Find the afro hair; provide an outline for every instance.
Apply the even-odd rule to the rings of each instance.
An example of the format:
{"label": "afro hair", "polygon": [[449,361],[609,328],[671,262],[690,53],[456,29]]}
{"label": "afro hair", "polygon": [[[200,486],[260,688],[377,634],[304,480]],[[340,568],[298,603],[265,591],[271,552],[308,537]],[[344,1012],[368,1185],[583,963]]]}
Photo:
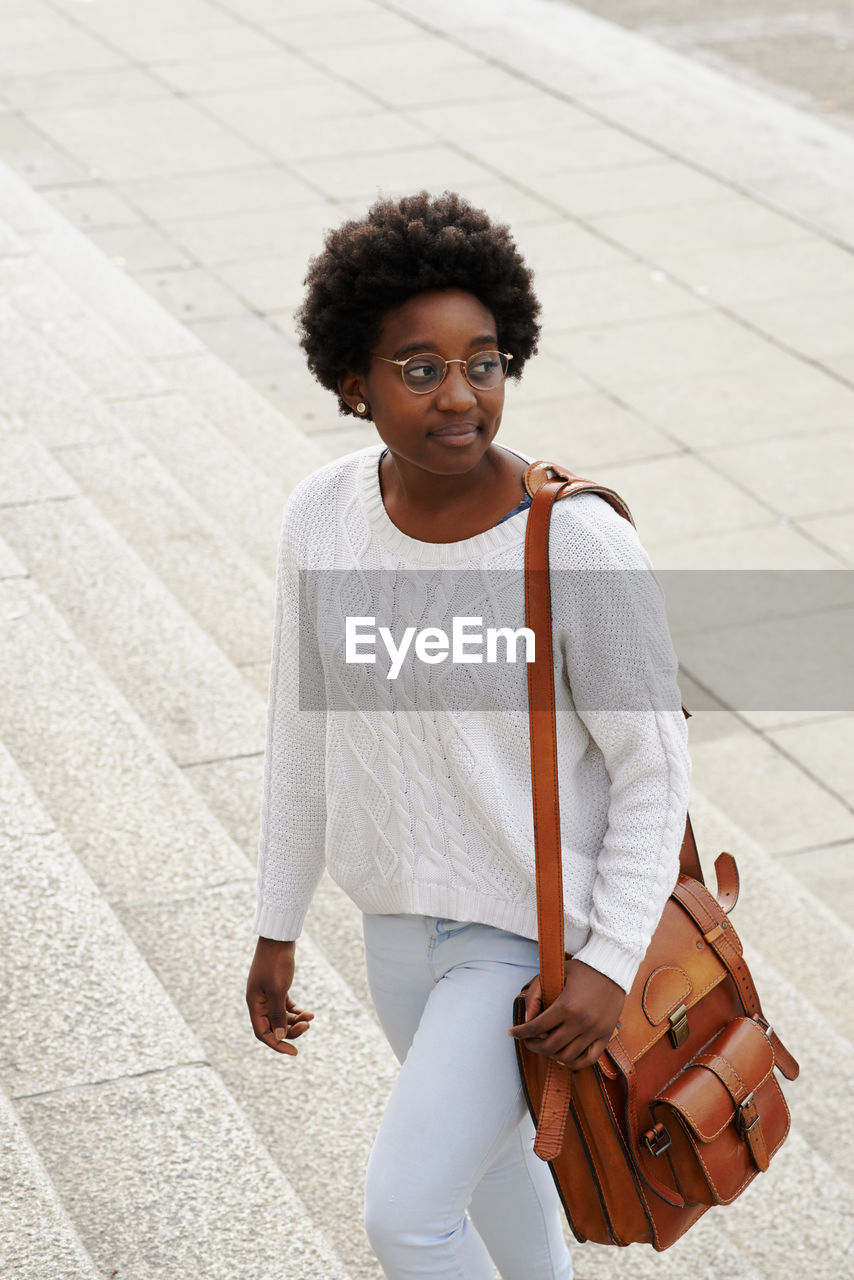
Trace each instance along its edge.
{"label": "afro hair", "polygon": [[519,378],[526,361],[537,351],[540,305],[534,292],[532,272],[525,264],[507,226],[493,223],[486,214],[459,195],[447,191],[437,198],[425,191],[396,200],[380,199],[362,219],[349,220],[326,234],[323,251],[310,262],[306,278],[307,294],[295,320],[310,370],[321,385],[337,394],[342,413],[354,413],[338,393],[338,378],[347,371],[366,374],[385,314],[421,291],[457,288],[475,295],[495,316],[499,346],[513,354],[510,377]]}

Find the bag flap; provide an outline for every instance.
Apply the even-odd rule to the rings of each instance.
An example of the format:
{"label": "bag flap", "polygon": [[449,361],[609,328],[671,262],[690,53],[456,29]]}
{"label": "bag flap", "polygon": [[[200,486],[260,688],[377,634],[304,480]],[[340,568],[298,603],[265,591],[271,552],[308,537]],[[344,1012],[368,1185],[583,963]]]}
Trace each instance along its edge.
{"label": "bag flap", "polygon": [[733,1120],[740,1104],[763,1085],[773,1072],[774,1064],[773,1048],[761,1028],[750,1018],[740,1017],[728,1024],[656,1099],[654,1105],[665,1104],[675,1109],[700,1140],[707,1143],[716,1139]]}
{"label": "bag flap", "polygon": [[[711,946],[706,945],[696,924],[674,897],[667,900],[659,925],[653,935],[643,962],[625,1002],[618,1026],[621,1045],[633,1063],[637,1063],[670,1029],[670,1016],[683,1003],[690,1014],[692,1007],[728,976],[726,968]],[[714,903],[717,913],[725,918]]]}

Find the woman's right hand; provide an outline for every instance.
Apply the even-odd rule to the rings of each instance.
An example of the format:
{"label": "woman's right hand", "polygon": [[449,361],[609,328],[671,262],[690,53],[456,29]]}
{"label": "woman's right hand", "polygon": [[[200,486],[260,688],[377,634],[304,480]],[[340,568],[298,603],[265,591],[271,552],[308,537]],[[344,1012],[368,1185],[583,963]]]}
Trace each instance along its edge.
{"label": "woman's right hand", "polygon": [[294,976],[295,941],[281,941],[259,937],[247,982],[246,1000],[255,1036],[276,1052],[296,1056],[297,1048],[288,1043],[308,1030],[314,1014],[297,1008],[288,995]]}

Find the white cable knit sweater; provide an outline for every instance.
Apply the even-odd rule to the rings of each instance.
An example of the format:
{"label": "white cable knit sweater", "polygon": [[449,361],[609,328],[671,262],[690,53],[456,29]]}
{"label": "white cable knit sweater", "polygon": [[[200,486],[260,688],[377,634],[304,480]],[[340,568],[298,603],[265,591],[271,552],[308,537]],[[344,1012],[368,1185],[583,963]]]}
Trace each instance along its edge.
{"label": "white cable knit sweater", "polygon": [[[384,645],[377,641],[375,666],[345,662],[345,617],[372,617],[399,642],[405,626],[440,626],[450,635],[452,615],[482,618],[482,627],[524,626],[522,571],[527,511],[465,541],[427,544],[404,535],[387,517],[379,488],[380,443],[324,467],[299,484],[286,504],[280,537],[259,855],[256,933],[276,939],[296,939],[324,867],[365,913],[415,913],[488,924],[536,939],[537,927],[525,660],[484,665],[421,661],[412,647],[393,681]],[[550,539],[556,678],[566,949],[628,990],[676,878],[687,804],[690,764],[673,652],[659,586],[633,528],[596,495],[586,494],[554,504]]]}

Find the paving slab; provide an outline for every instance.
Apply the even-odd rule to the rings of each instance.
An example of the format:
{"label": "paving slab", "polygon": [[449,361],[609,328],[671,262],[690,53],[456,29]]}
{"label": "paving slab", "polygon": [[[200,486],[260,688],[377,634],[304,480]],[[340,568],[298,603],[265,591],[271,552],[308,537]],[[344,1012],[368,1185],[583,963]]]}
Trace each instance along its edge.
{"label": "paving slab", "polygon": [[201,885],[227,882],[245,874],[245,861],[198,798],[192,787],[30,579],[7,579],[0,583],[0,610],[6,623],[0,630],[0,668],[17,672],[15,681],[7,684],[0,706],[0,736],[96,884],[110,901],[197,892]]}
{"label": "paving slab", "polygon": [[625,497],[632,511],[645,546],[652,552],[661,545],[708,533],[727,532],[768,522],[769,510],[729,480],[716,474],[699,459],[685,452],[641,461],[631,466],[614,466],[608,473],[607,482]]}
{"label": "paving slab", "polygon": [[210,1068],[185,1066],[168,1072],[30,1099],[19,1104],[19,1112],[51,1179],[101,1275],[117,1274],[128,1280],[149,1280],[152,1275],[179,1274],[189,1280],[282,1280],[293,1273],[308,1280],[348,1280],[346,1272],[310,1220],[303,1205],[249,1127],[227,1089]]}
{"label": "paving slab", "polygon": [[693,291],[671,281],[663,271],[641,263],[628,263],[613,267],[604,267],[584,272],[551,273],[537,284],[537,294],[543,306],[553,342],[555,331],[583,329],[596,325],[604,326],[687,313],[700,313],[705,310],[705,303]]}
{"label": "paving slab", "polygon": [[686,250],[680,243],[662,247],[654,255],[673,275],[697,288],[703,288],[709,298],[739,313],[744,306],[746,317],[755,313],[753,304],[771,299],[786,299],[803,295],[824,297],[851,293],[854,288],[854,259],[847,249],[810,236],[803,236],[783,244],[758,244],[750,248],[734,247],[724,250],[716,246]]}
{"label": "paving slab", "polygon": [[187,325],[206,347],[224,358],[244,376],[250,378],[303,364],[303,356],[294,343],[265,318],[246,312],[241,315],[230,315],[206,320],[188,321]]}
{"label": "paving slab", "polygon": [[6,1274],[18,1280],[98,1280],[100,1275],[65,1212],[48,1175],[8,1099],[0,1092],[0,1266]]}
{"label": "paving slab", "polygon": [[143,222],[132,222],[127,225],[91,229],[89,233],[92,241],[108,258],[116,266],[131,272],[190,266],[192,261],[187,254],[160,230]]}
{"label": "paving slab", "polygon": [[[307,260],[303,255],[283,252],[265,259],[245,258],[229,263],[216,264],[210,272],[252,309],[262,313],[275,314],[286,308],[292,312],[300,303],[305,291],[303,282],[306,274]],[[317,248],[323,242],[319,238]]]}
{"label": "paving slab", "polygon": [[31,124],[16,114],[8,113],[0,116],[0,153],[7,164],[28,183],[34,187],[81,181],[91,176],[88,166],[78,161]]}
{"label": "paving slab", "polygon": [[102,182],[92,182],[50,188],[44,192],[44,198],[64,217],[83,230],[88,231],[110,227],[125,227],[138,219],[138,214],[114,189]]}
{"label": "paving slab", "polygon": [[[571,365],[590,379],[629,400],[645,384],[671,380],[678,375],[686,379],[705,374],[749,367],[767,360],[775,351],[774,345],[733,318],[719,313],[707,306],[704,310],[676,316],[574,331],[571,350]],[[553,333],[546,336],[544,350],[555,350],[556,339]]]}
{"label": "paving slab", "polygon": [[476,207],[488,209],[493,220],[510,225],[515,229],[551,223],[558,211],[554,202],[535,193],[512,181],[502,179],[482,182],[467,180],[464,185],[464,195]]}
{"label": "paving slab", "polygon": [[806,428],[848,426],[854,414],[854,390],[826,372],[769,344],[766,350],[742,369],[715,370],[689,377],[672,377],[643,385],[638,382],[623,397],[641,416],[697,449],[756,440],[772,441],[776,437],[801,432]]}
{"label": "paving slab", "polygon": [[846,564],[854,567],[854,511],[844,512],[805,519],[799,523],[806,534],[828,548],[841,560]]}
{"label": "paving slab", "polygon": [[183,764],[262,750],[265,736],[265,712],[221,649],[189,615],[86,496],[63,503],[41,502],[0,509],[0,532],[27,563],[30,573],[101,668],[120,690],[176,762]]}
{"label": "paving slab", "polygon": [[[598,218],[591,215],[617,215],[629,209],[635,214],[646,214],[652,210],[659,210],[661,217],[669,216],[673,209],[688,206],[701,218],[704,204],[720,201],[727,193],[728,188],[713,177],[672,160],[657,155],[653,158],[647,156],[640,162],[601,166],[591,162],[588,166],[573,164],[570,172],[562,172],[554,189],[548,188],[550,197],[574,217],[589,219],[591,225],[598,225]],[[574,142],[570,136],[566,144],[571,155],[574,151]],[[548,189],[542,181],[539,186],[542,191]]]}
{"label": "paving slab", "polygon": [[[352,120],[358,116],[360,124],[383,109],[382,104],[348,84],[330,85],[329,78],[316,69],[313,77],[293,85],[287,83],[204,96],[204,110],[235,136],[258,139],[254,145],[262,149],[265,156],[288,160],[295,155],[311,155],[319,132],[322,137],[330,127],[338,141],[336,154],[346,154],[353,133]],[[415,126],[387,118],[388,130],[405,140],[420,136]],[[292,128],[295,119],[301,120],[299,130]]]}
{"label": "paving slab", "polygon": [[262,164],[244,165],[213,171],[174,175],[166,174],[119,184],[117,189],[128,203],[168,230],[177,222],[266,209],[277,210],[283,230],[286,224],[284,209],[292,204],[317,203],[318,193],[279,165],[268,162]]}
{"label": "paving slab", "polygon": [[114,65],[101,68],[69,69],[61,66],[48,73],[34,75],[23,73],[2,77],[2,91],[12,108],[25,114],[35,108],[46,110],[97,105],[108,106],[118,99],[126,101],[148,98],[160,98],[163,94],[163,84],[143,70],[116,58]]}
{"label": "paving slab", "polygon": [[180,93],[192,97],[286,83],[295,84],[302,80],[311,81],[316,77],[316,70],[303,59],[279,47],[272,51],[237,54],[232,51],[229,55],[212,58],[191,56],[187,60],[163,62],[153,61],[149,67],[159,81],[168,85]]}
{"label": "paving slab", "polygon": [[341,210],[330,201],[323,202],[319,193],[312,204],[299,203],[290,209],[286,218],[281,208],[262,208],[205,217],[175,219],[170,222],[170,234],[198,262],[209,266],[253,258],[263,260],[276,255],[301,256],[304,264],[310,254],[317,253],[322,246],[322,232],[340,222]]}
{"label": "paving slab", "polygon": [[536,279],[551,273],[580,272],[600,267],[628,265],[633,262],[632,254],[607,240],[591,228],[565,218],[558,220],[557,210],[555,220],[548,224],[520,227],[513,235],[524,257],[534,271]]}
{"label": "paving slab", "polygon": [[421,186],[437,193],[451,188],[465,195],[469,184],[477,185],[487,181],[493,176],[488,167],[450,147],[421,144],[416,147],[411,144],[394,150],[318,159],[297,158],[292,161],[295,171],[330,198],[373,203],[379,193],[383,195],[405,195]]}
{"label": "paving slab", "polygon": [[[32,111],[30,118],[41,134],[74,158],[75,167],[110,181],[126,181],[165,171],[173,173],[215,169],[259,160],[259,150],[220,125],[190,103],[179,99],[164,90],[163,98],[116,102],[108,112],[96,106]],[[202,33],[189,33],[186,38],[190,45]],[[164,150],[163,139],[167,137],[171,145]],[[152,40],[157,41],[157,31],[151,33]]]}
{"label": "paving slab", "polygon": [[554,397],[530,404],[523,398],[517,403],[514,390],[508,389],[508,406],[512,414],[499,440],[532,456],[558,459],[580,474],[598,477],[604,474],[604,469],[646,458],[658,458],[680,450],[680,446],[604,393],[589,391],[569,397]]}
{"label": "paving slab", "polygon": [[[154,21],[153,14],[148,14],[146,22],[139,22],[135,16],[127,22],[121,9],[105,22],[101,15],[93,15],[88,20],[99,25],[109,46],[133,62],[148,64],[207,58],[217,59],[238,53],[252,55],[276,52],[276,45],[261,33],[244,25],[230,22],[226,15],[211,8],[208,17],[199,26],[189,21],[186,26]],[[186,21],[186,2],[179,7],[185,13],[180,22]]]}
{"label": "paving slab", "polygon": [[854,716],[849,714],[829,721],[822,721],[769,731],[769,737],[792,758],[800,762],[815,777],[834,792],[854,809],[854,777],[850,763],[854,757]]}
{"label": "paving slab", "polygon": [[234,292],[219,282],[211,273],[200,267],[185,267],[154,270],[132,271],[133,278],[161,306],[182,322],[248,314],[248,307]]}
{"label": "paving slab", "polygon": [[[607,169],[642,170],[645,165],[656,165],[662,159],[659,152],[625,133],[603,126],[591,119],[587,127],[582,129],[572,122],[568,126],[513,133],[501,142],[501,167],[528,187],[550,197],[555,202],[562,205],[568,203],[576,175]],[[642,180],[642,173],[633,172],[634,181]],[[488,151],[483,159],[490,159]]]}
{"label": "paving slab", "polygon": [[[761,841],[770,852],[780,855],[854,838],[854,816],[850,808],[778,751],[762,736],[756,734],[727,740],[725,751],[720,744],[697,744],[692,750],[695,784],[699,791],[728,813],[754,840]],[[785,805],[781,804],[781,796],[786,796]]]}
{"label": "paving slab", "polygon": [[704,455],[714,467],[732,478],[762,501],[795,519],[821,515],[827,511],[841,511],[851,507],[851,477],[854,472],[854,437],[850,426],[828,431],[817,431],[814,426],[802,434],[792,434],[771,443],[753,443],[710,450]]}
{"label": "paving slab", "polygon": [[751,525],[727,532],[719,532],[669,541],[658,545],[655,550],[655,565],[657,569],[674,570],[693,569],[716,570],[779,570],[784,567],[793,570],[830,570],[844,567],[845,562],[842,557],[819,544],[796,524],[783,517],[776,517],[763,524]]}
{"label": "paving slab", "polygon": [[831,910],[850,923],[854,921],[854,881],[851,876],[854,865],[854,840],[823,847],[813,848],[786,856],[783,862],[786,871],[795,876]]}
{"label": "paving slab", "polygon": [[124,60],[118,52],[111,50],[91,35],[81,30],[54,12],[50,14],[49,24],[35,11],[27,21],[28,25],[24,27],[21,19],[16,19],[12,28],[4,20],[4,42],[0,65],[0,73],[3,77],[46,76],[55,72],[82,71],[95,71],[123,64]]}

